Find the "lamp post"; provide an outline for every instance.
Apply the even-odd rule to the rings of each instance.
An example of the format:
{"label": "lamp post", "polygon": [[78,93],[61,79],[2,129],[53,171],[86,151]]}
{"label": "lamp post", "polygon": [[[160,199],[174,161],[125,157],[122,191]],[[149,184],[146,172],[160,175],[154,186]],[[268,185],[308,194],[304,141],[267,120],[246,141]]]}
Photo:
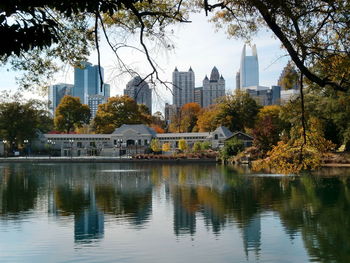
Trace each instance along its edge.
{"label": "lamp post", "polygon": [[69,139],[69,143],[71,144],[71,152],[70,150],[71,154],[71,160],[73,156],[73,148],[74,140],[73,139]]}
{"label": "lamp post", "polygon": [[7,155],[7,150],[6,152],[7,149],[6,148],[7,140],[3,140],[4,148],[4,155],[6,159]]}
{"label": "lamp post", "polygon": [[49,145],[49,160],[51,158],[52,154],[52,148],[54,147],[55,143],[55,141],[54,141],[50,139],[47,141]]}
{"label": "lamp post", "polygon": [[25,154],[27,160],[28,154],[28,146],[29,140],[27,139],[24,140],[25,150]]}

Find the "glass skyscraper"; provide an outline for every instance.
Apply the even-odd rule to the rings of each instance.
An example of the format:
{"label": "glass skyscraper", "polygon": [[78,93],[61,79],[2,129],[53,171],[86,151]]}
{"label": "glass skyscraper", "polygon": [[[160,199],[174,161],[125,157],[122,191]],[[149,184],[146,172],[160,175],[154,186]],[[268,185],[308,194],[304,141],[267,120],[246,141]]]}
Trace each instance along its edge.
{"label": "glass skyscraper", "polygon": [[[99,67],[98,65],[93,65],[88,62],[82,62],[80,66],[74,69],[74,88],[73,95],[80,98],[81,103],[88,104],[88,99],[89,95],[100,95],[105,96],[105,92],[104,90],[105,86],[103,84],[101,89],[101,81]],[[104,80],[104,69],[100,66],[101,72],[102,80]]]}
{"label": "glass skyscraper", "polygon": [[244,45],[242,53],[239,78],[240,82],[240,89],[244,89],[247,87],[255,86],[259,87],[259,66],[257,52],[256,46],[255,44],[252,48],[252,55],[247,57],[246,52],[246,45]]}

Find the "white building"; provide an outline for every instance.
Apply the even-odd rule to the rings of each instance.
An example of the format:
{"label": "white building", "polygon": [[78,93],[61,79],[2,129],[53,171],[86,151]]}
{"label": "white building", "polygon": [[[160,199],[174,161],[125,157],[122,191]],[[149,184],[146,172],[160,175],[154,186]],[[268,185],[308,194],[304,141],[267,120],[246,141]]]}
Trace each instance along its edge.
{"label": "white building", "polygon": [[188,71],[189,72],[180,72],[176,67],[175,69],[172,76],[173,92],[173,104],[177,107],[179,108],[186,104],[194,101],[195,75],[191,67]]}
{"label": "white building", "polygon": [[233,133],[225,127],[218,127],[214,132],[188,133],[168,133],[158,134],[151,128],[142,124],[133,124],[127,125],[125,124],[118,128],[111,134],[44,134],[40,143],[53,150],[59,150],[62,156],[83,156],[92,155],[117,156],[129,153],[142,153],[148,148],[152,139],[158,139],[161,144],[169,143],[173,149],[177,148],[178,141],[184,139],[190,147],[196,142],[209,141],[213,148],[219,148],[223,146],[225,141],[231,137],[236,136],[243,140],[246,146],[250,146],[252,139],[250,136],[240,132]]}

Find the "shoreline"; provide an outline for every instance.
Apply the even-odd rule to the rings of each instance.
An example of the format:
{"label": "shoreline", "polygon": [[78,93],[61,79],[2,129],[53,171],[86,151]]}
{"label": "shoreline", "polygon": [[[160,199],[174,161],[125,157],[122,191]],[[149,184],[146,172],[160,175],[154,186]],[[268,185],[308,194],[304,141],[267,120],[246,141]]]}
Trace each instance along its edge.
{"label": "shoreline", "polygon": [[92,157],[94,158],[88,157],[53,157],[8,157],[6,158],[0,158],[0,163],[217,163],[217,159],[156,159],[134,159],[130,158],[108,157]]}

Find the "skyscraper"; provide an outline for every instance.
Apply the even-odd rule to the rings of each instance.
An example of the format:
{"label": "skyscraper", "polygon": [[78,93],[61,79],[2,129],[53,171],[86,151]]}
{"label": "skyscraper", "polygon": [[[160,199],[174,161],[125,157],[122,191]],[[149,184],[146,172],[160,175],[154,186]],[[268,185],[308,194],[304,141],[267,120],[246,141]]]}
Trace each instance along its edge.
{"label": "skyscraper", "polygon": [[[102,76],[102,82],[104,79],[104,70],[101,66],[99,71],[99,65],[93,65],[88,62],[81,62],[81,66],[74,69],[74,88],[73,95],[80,98],[81,103],[88,104],[88,99],[89,95],[100,95],[105,96],[105,90],[104,92],[105,85],[102,85],[102,91],[101,88],[101,78]],[[100,77],[100,72],[101,70],[101,77]]]}
{"label": "skyscraper", "polygon": [[188,72],[180,72],[176,67],[173,73],[172,79],[173,89],[173,103],[177,108],[181,107],[185,104],[187,103],[194,102],[195,75],[191,67],[190,68]]}
{"label": "skyscraper", "polygon": [[142,104],[146,105],[150,112],[151,114],[152,112],[152,91],[147,83],[148,82],[143,81],[141,77],[137,76],[127,83],[126,88],[125,90],[124,88],[124,95],[127,95],[135,100],[138,104]]}
{"label": "skyscraper", "polygon": [[62,98],[66,95],[72,95],[73,91],[73,85],[71,84],[59,83],[61,84],[56,84],[49,87],[49,91],[48,95],[49,105],[48,103],[49,110],[51,113],[53,115]]}
{"label": "skyscraper", "polygon": [[210,78],[209,80],[207,76],[206,76],[203,81],[202,98],[202,107],[207,107],[212,104],[216,103],[217,99],[224,96],[225,94],[225,81],[222,75],[220,76],[218,69],[214,66],[211,73]]}
{"label": "skyscraper", "polygon": [[240,69],[240,89],[244,89],[248,87],[254,86],[259,87],[259,66],[257,52],[256,46],[255,44],[252,48],[252,55],[247,57],[246,52],[246,45],[244,45],[242,53]]}

